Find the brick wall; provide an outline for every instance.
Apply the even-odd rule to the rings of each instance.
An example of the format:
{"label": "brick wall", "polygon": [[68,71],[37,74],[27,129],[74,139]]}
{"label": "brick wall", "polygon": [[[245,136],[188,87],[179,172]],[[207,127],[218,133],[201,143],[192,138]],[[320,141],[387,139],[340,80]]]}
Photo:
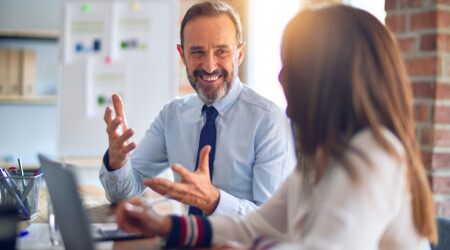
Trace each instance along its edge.
{"label": "brick wall", "polygon": [[427,169],[436,207],[436,215],[450,217],[450,0],[385,0],[385,8],[387,13],[386,24],[394,33],[398,41],[409,75],[414,94],[414,105],[416,125],[416,130],[421,147],[423,160]]}

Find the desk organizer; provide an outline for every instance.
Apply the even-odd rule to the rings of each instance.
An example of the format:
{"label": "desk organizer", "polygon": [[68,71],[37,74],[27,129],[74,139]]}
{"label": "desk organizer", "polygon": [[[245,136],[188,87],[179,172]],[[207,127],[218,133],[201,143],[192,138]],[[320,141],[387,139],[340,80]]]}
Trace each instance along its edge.
{"label": "desk organizer", "polygon": [[5,174],[6,170],[2,170],[0,177],[0,204],[7,206],[15,206],[18,210],[18,215],[20,219],[26,220],[31,219],[36,216],[37,208],[38,207],[39,193],[41,184],[42,174],[34,175],[29,175],[25,174],[23,177],[19,175],[11,175],[6,173]]}

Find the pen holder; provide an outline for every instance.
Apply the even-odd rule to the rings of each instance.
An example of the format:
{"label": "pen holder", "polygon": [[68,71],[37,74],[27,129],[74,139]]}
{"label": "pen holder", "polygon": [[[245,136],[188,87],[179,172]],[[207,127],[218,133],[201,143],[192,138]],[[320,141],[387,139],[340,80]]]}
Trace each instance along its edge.
{"label": "pen holder", "polygon": [[38,204],[40,187],[41,185],[42,173],[35,176],[25,174],[23,177],[19,175],[4,177],[0,176],[0,204],[4,205],[13,206],[18,209],[18,218],[23,220],[32,219],[36,215]]}

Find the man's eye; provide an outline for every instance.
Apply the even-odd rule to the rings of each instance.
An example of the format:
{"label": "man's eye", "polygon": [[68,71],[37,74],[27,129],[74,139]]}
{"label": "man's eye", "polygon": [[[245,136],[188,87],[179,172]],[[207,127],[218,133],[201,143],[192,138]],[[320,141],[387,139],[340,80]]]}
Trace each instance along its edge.
{"label": "man's eye", "polygon": [[220,55],[224,55],[228,53],[228,51],[223,49],[222,50],[218,50],[218,54]]}
{"label": "man's eye", "polygon": [[199,55],[203,54],[203,51],[192,51],[191,54],[194,55]]}

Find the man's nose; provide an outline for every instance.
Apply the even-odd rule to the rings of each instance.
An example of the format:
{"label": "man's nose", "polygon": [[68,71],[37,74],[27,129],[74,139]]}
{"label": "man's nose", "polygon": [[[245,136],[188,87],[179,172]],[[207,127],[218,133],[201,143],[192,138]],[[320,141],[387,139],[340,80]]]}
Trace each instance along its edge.
{"label": "man's nose", "polygon": [[214,54],[215,53],[207,53],[207,56],[206,54],[204,63],[203,67],[204,69],[207,73],[211,73],[213,72],[218,68],[217,65],[217,59]]}

